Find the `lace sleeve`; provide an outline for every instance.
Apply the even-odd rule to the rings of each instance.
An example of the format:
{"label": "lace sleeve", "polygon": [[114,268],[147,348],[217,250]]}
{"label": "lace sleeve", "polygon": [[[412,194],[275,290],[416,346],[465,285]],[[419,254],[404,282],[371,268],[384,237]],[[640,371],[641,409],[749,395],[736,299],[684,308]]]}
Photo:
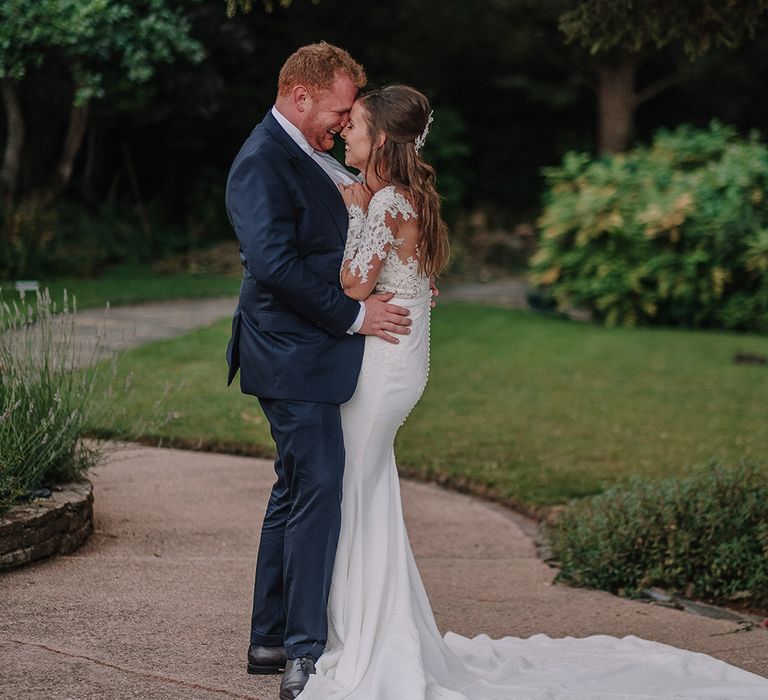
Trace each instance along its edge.
{"label": "lace sleeve", "polygon": [[349,210],[349,226],[343,261],[343,265],[348,264],[348,269],[351,274],[359,278],[362,283],[368,283],[368,274],[373,266],[372,261],[377,257],[381,262],[386,258],[387,254],[395,239],[386,219],[385,212],[378,213],[372,199],[367,218],[362,210],[354,204]]}
{"label": "lace sleeve", "polygon": [[365,234],[366,222],[366,216],[364,211],[357,205],[351,205],[348,210],[349,221],[346,242],[343,257],[342,269],[346,261],[351,261],[354,257],[356,252],[360,247]]}
{"label": "lace sleeve", "polygon": [[[375,266],[374,261],[381,262],[385,261],[391,249],[396,248],[402,241],[395,236],[399,223],[417,215],[409,201],[392,186],[388,186],[377,192],[370,201],[367,216],[356,204],[349,208],[349,226],[342,267],[345,268],[363,284],[368,284],[369,273]],[[381,266],[379,264],[374,276],[378,277]]]}

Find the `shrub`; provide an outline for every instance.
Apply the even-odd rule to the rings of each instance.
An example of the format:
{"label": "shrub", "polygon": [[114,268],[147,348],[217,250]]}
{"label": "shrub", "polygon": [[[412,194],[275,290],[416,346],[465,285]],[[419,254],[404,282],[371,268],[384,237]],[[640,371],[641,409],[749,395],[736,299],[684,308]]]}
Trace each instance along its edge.
{"label": "shrub", "polygon": [[0,303],[0,512],[41,486],[76,480],[101,457],[101,450],[97,442],[83,442],[84,427],[98,414],[102,424],[105,416],[119,414],[122,398],[114,395],[113,380],[117,368],[114,362],[95,363],[104,351],[103,335],[88,352],[75,341],[75,309],[70,309],[65,293],[63,309],[57,309],[47,292],[37,293],[35,304],[26,302]]}
{"label": "shrub", "polygon": [[650,146],[593,160],[585,154],[568,153],[560,166],[543,171],[549,187],[540,221],[540,248],[532,260],[532,282],[545,288],[561,311],[572,306],[586,307],[607,324],[659,323],[692,326],[706,326],[768,331],[768,149],[756,134],[741,139],[732,128],[713,122],[706,131],[683,125],[672,132],[660,130]]}
{"label": "shrub", "polygon": [[35,274],[38,270],[38,261],[47,257],[47,251],[56,236],[57,219],[55,213],[42,207],[35,200],[27,200],[14,208],[4,207],[0,209],[0,279],[25,276],[30,273]]}
{"label": "shrub", "polygon": [[575,502],[566,508],[545,533],[562,567],[557,579],[579,586],[588,586],[633,595],[644,588],[656,585],[693,597],[715,601],[738,598],[763,606],[768,605],[768,474],[756,466],[742,465],[731,469],[714,462],[683,477],[657,481],[635,478],[625,487],[615,487],[599,495]]}
{"label": "shrub", "polygon": [[59,202],[55,208],[46,208],[34,200],[26,200],[11,208],[0,208],[0,279],[15,279],[27,277],[46,277],[64,275],[96,275],[111,265],[151,261],[205,244],[209,233],[205,227],[191,227],[173,226],[164,221],[156,204],[147,205],[143,226],[134,212],[125,207],[105,205],[90,209],[70,201]]}

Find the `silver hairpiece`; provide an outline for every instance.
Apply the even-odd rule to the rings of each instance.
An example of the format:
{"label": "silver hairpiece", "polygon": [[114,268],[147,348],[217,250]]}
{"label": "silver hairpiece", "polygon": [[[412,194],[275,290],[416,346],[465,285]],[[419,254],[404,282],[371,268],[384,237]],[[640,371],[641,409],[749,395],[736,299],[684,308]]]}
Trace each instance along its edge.
{"label": "silver hairpiece", "polygon": [[433,109],[428,116],[427,123],[423,131],[420,135],[416,137],[415,142],[415,149],[417,154],[425,144],[426,138],[429,132],[430,126],[433,121]]}

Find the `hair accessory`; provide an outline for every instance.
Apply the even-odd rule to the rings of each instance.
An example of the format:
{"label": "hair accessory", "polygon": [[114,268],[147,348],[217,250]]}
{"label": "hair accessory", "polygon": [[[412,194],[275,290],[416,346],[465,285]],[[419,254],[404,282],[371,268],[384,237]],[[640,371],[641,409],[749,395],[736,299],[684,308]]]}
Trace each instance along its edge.
{"label": "hair accessory", "polygon": [[424,145],[427,136],[429,132],[430,126],[433,121],[433,115],[434,111],[432,109],[428,117],[427,123],[423,131],[420,135],[416,137],[415,142],[415,149],[417,153],[419,152]]}

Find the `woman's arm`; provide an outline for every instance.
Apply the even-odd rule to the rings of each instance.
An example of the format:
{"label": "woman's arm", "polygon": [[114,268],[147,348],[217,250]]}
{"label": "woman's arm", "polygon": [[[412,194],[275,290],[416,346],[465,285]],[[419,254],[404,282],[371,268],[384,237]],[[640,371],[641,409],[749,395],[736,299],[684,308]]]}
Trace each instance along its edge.
{"label": "woman's arm", "polygon": [[376,285],[385,258],[390,246],[387,247],[384,251],[384,258],[374,256],[368,264],[366,270],[362,270],[356,265],[354,260],[344,260],[341,270],[341,282],[344,293],[350,298],[361,301],[367,298],[372,292]]}
{"label": "woman's arm", "polygon": [[350,212],[349,230],[340,275],[341,284],[346,295],[357,300],[364,300],[369,296],[375,287],[385,260],[393,244],[398,227],[397,223],[385,208],[377,207],[367,208],[371,198],[370,192],[361,185],[353,185],[349,187],[340,186],[342,194]]}

